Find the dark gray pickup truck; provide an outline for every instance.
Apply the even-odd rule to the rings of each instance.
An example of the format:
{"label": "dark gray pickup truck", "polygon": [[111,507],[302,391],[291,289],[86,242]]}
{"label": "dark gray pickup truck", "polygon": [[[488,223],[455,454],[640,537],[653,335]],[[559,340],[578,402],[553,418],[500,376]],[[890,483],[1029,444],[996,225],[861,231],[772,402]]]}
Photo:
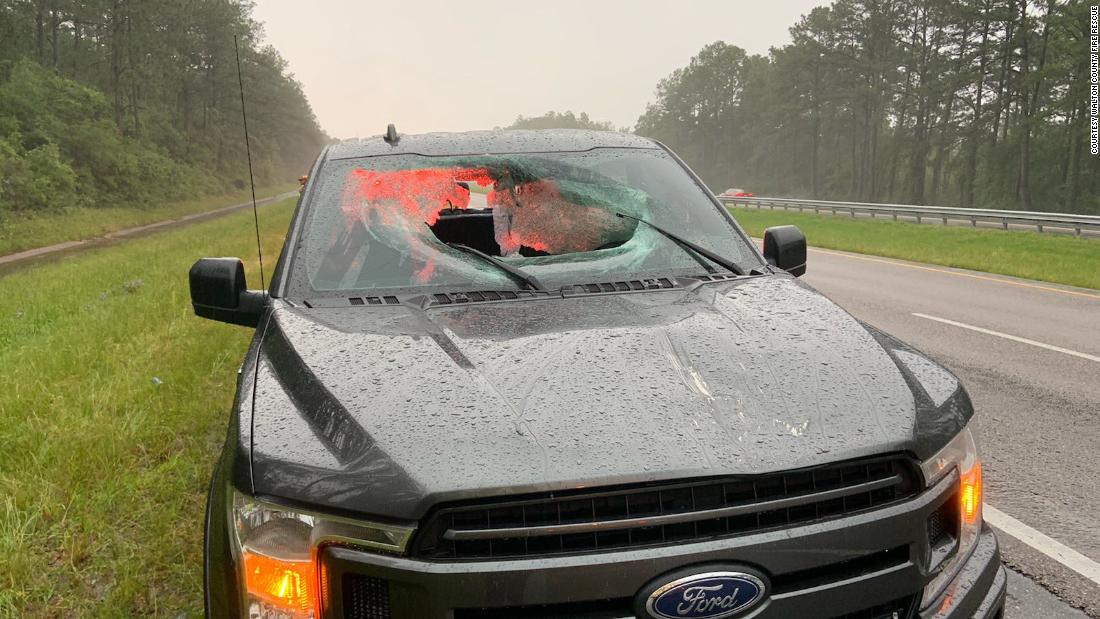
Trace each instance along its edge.
{"label": "dark gray pickup truck", "polygon": [[239,259],[203,258],[190,271],[191,298],[197,315],[256,328],[242,368],[226,441],[210,487],[205,534],[206,613],[213,617],[378,619],[643,618],[993,619],[1002,616],[1006,581],[994,536],[982,521],[981,463],[969,426],[972,404],[957,379],[934,360],[853,317],[796,278],[806,269],[806,238],[790,225],[767,230],[762,253],[694,174],[661,144],[629,134],[571,131],[399,135],[391,129],[385,136],[330,145],[310,171],[268,291],[248,290]]}

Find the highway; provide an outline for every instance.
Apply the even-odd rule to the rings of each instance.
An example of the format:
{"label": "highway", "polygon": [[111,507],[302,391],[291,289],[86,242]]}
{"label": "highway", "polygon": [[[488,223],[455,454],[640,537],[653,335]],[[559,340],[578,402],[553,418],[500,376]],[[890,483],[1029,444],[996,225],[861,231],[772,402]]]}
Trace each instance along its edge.
{"label": "highway", "polygon": [[[859,318],[898,337],[938,359],[958,375],[970,393],[976,409],[976,427],[983,445],[988,519],[998,530],[1006,563],[1056,592],[1059,597],[1100,618],[1100,293],[1039,282],[828,250],[811,249],[805,281]],[[1081,613],[1053,599],[1026,578],[1013,577],[1009,618],[1082,617]]]}
{"label": "highway", "polygon": [[[941,361],[961,378],[977,408],[975,423],[983,447],[987,517],[998,530],[1005,562],[1010,566],[1008,619],[1100,619],[1100,292],[995,275],[830,250],[811,248],[805,281],[862,320],[895,335]],[[251,206],[243,203],[215,213],[120,232],[89,242],[52,247],[0,258],[0,273],[86,249],[188,224]],[[485,196],[474,192],[471,205],[483,208]]]}

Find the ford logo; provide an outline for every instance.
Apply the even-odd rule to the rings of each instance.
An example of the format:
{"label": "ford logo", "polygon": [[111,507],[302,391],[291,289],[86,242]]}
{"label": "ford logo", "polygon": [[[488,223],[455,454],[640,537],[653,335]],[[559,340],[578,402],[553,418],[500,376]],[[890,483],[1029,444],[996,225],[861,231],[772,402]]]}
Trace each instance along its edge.
{"label": "ford logo", "polygon": [[766,593],[766,586],[761,578],[744,572],[726,571],[712,571],[679,578],[657,588],[646,598],[645,609],[651,617],[662,619],[721,619],[731,617],[751,608],[761,601]]}

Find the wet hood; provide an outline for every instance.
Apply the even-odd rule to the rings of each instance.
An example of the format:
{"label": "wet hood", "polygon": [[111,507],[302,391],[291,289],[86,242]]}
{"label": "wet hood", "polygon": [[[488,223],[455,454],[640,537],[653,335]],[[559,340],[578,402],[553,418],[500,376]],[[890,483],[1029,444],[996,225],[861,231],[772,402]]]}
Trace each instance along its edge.
{"label": "wet hood", "polygon": [[971,413],[970,403],[954,376],[916,351],[862,324],[817,292],[786,276],[768,276],[674,290],[437,307],[424,310],[405,305],[323,309],[276,308],[263,337],[257,373],[251,433],[253,482],[257,493],[330,508],[399,519],[419,519],[433,504],[467,498],[690,477],[763,473],[894,451],[926,458],[964,426]]}

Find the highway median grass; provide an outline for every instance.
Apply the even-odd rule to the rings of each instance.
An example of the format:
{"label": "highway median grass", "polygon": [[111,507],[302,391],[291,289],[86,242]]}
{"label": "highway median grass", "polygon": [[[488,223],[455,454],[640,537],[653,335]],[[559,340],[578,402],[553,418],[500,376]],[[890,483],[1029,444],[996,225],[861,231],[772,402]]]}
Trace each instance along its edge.
{"label": "highway median grass", "polygon": [[[729,210],[751,236],[760,237],[766,227],[787,224],[797,225],[805,233],[810,246],[914,261],[1088,288],[1100,289],[1100,240],[1024,231],[1008,231],[849,218],[837,216],[735,207]],[[808,269],[813,269],[811,257]]]}
{"label": "highway median grass", "polygon": [[[0,257],[29,249],[91,238],[115,231],[144,225],[188,215],[206,212],[249,201],[252,196],[248,189],[233,193],[196,199],[145,206],[123,206],[73,207],[57,211],[24,213],[0,213]],[[298,183],[285,183],[257,189],[257,198],[261,199],[296,189]]]}
{"label": "highway median grass", "polygon": [[[69,617],[202,616],[201,545],[206,486],[224,435],[238,367],[253,331],[203,320],[191,314],[186,271],[202,255],[243,257],[251,284],[259,286],[252,213],[244,212],[77,255],[65,260],[19,271],[0,278],[0,465],[0,617]],[[273,266],[292,212],[293,199],[262,209],[260,223],[265,255]]]}

